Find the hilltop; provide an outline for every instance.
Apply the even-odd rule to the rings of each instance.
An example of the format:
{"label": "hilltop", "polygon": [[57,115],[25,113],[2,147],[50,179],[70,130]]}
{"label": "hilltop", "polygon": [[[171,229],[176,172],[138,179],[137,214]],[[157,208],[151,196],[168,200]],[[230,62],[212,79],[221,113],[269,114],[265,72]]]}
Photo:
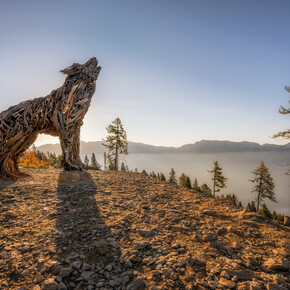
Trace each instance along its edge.
{"label": "hilltop", "polygon": [[7,289],[172,289],[286,289],[289,284],[289,255],[287,240],[289,236],[289,228],[226,202],[217,201],[197,192],[151,178],[138,173],[91,171],[91,181],[81,184],[62,184],[57,182],[59,170],[25,170],[32,175],[14,182],[0,182],[0,189],[0,289]]}
{"label": "hilltop", "polygon": [[[258,152],[281,151],[290,151],[290,144],[286,145],[265,144],[261,145],[257,143],[244,141],[244,142],[221,141],[213,140],[202,140],[192,144],[187,144],[180,147],[175,147],[157,146],[134,142],[128,142],[128,151],[131,153],[216,153],[239,152]],[[96,153],[97,154],[102,154],[105,150],[104,146],[102,145],[103,141],[87,142],[81,141],[81,155]],[[41,151],[45,152],[49,152],[57,154],[61,154],[61,149],[59,144],[47,144],[36,147]]]}

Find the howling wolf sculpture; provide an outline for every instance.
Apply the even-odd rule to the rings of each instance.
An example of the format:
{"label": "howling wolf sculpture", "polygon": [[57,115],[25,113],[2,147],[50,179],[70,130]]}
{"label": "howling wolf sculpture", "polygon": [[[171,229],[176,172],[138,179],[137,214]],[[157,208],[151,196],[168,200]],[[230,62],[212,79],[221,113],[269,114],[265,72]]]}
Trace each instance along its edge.
{"label": "howling wolf sculpture", "polygon": [[76,63],[60,71],[67,75],[66,79],[62,87],[52,91],[50,95],[23,102],[0,113],[0,178],[16,180],[21,173],[18,166],[18,159],[20,155],[34,143],[39,133],[48,134],[54,136],[59,136],[61,146],[63,154],[63,165],[65,170],[71,171],[76,170],[81,171],[85,168],[79,156],[80,146],[80,128],[84,117],[89,107],[91,99],[95,91],[96,81],[101,69],[95,57],[88,60],[84,65]]}

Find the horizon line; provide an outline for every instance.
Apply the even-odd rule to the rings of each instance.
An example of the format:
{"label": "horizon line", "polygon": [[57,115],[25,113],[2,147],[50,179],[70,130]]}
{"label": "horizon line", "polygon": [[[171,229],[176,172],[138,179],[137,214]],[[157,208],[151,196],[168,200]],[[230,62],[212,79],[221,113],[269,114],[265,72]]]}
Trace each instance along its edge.
{"label": "horizon line", "polygon": [[[193,145],[199,142],[205,141],[224,142],[240,143],[244,143],[244,142],[257,144],[261,146],[266,145],[285,146],[286,146],[290,143],[282,144],[266,143],[262,143],[251,141],[245,141],[247,140],[241,141],[234,141],[228,140],[222,139],[224,140],[210,139],[201,139],[201,140],[193,142],[194,143],[186,143],[180,146],[161,145],[156,145],[142,142],[138,141],[134,141],[128,140],[128,142],[136,143],[146,145],[158,147],[177,148],[188,145]],[[60,142],[56,142],[58,143],[47,143],[36,146],[37,147],[48,145],[60,145]],[[88,141],[80,140],[80,142],[89,143],[99,142],[103,142],[102,140]]]}

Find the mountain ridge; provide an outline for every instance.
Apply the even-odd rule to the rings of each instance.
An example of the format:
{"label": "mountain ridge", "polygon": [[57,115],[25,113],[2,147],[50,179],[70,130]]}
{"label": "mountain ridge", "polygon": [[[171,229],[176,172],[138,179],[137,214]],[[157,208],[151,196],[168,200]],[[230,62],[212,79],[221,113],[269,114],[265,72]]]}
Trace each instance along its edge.
{"label": "mountain ridge", "polygon": [[[186,144],[179,147],[156,146],[139,142],[128,141],[128,150],[130,154],[138,153],[143,154],[148,153],[152,154],[157,153],[224,153],[245,152],[290,151],[290,144],[284,145],[268,144],[268,143],[260,145],[260,144],[254,142],[244,141],[241,142],[212,140],[202,140],[196,142],[192,144]],[[93,141],[87,142],[81,141],[81,154],[90,154],[94,153],[98,154],[102,154],[105,150],[104,146],[102,145],[103,141]],[[39,150],[45,152],[49,152],[57,154],[61,154],[61,149],[59,144],[45,144],[37,147],[35,147]]]}

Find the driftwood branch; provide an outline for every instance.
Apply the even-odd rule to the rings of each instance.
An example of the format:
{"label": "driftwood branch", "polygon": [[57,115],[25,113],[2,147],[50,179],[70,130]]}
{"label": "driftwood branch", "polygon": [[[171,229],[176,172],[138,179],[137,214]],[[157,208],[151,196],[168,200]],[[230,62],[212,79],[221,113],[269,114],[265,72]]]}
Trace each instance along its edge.
{"label": "driftwood branch", "polygon": [[84,64],[75,63],[61,72],[67,75],[66,79],[62,87],[52,91],[50,95],[23,102],[0,113],[0,178],[9,179],[16,179],[21,173],[18,166],[18,159],[20,155],[34,143],[39,133],[42,133],[54,136],[59,136],[63,155],[63,163],[65,170],[82,170],[86,167],[81,161],[79,154],[80,150],[80,128],[84,117],[89,107],[91,99],[95,91],[96,81],[101,69],[96,58],[92,58]]}

